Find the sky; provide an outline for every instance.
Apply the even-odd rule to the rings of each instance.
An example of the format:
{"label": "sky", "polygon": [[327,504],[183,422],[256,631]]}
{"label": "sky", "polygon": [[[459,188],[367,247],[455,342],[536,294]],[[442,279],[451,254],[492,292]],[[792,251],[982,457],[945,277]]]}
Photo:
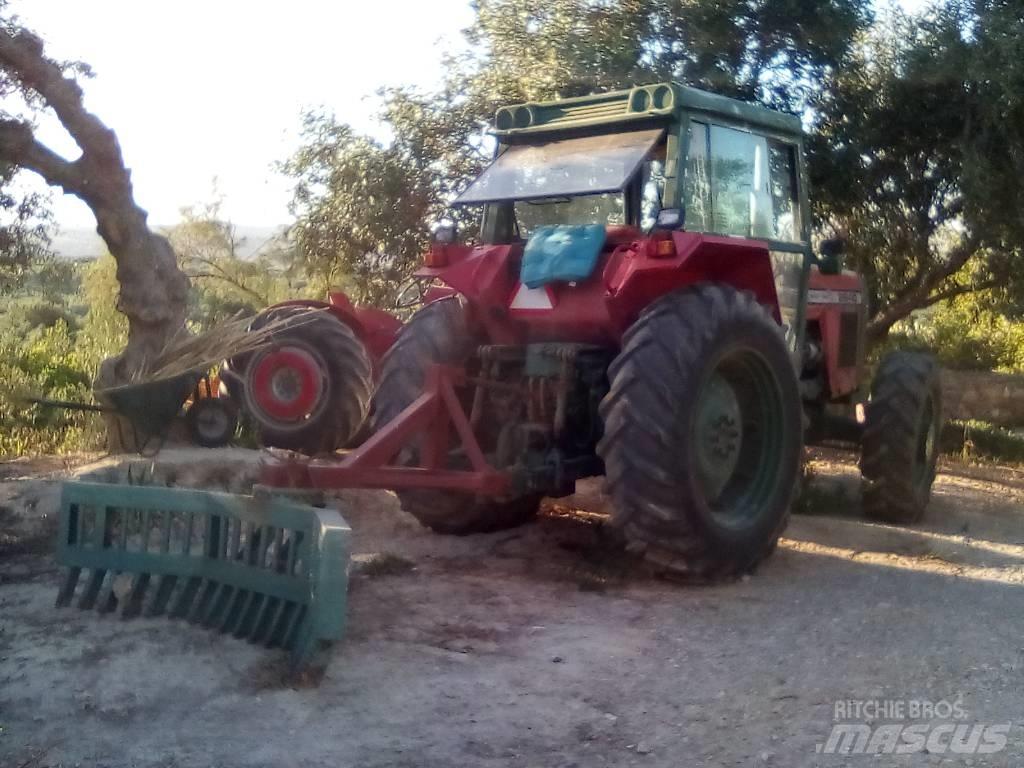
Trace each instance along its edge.
{"label": "sky", "polygon": [[[155,224],[174,224],[182,207],[212,201],[215,187],[225,204],[221,212],[239,226],[275,226],[288,222],[289,181],[272,168],[298,147],[301,111],[323,105],[359,130],[375,133],[375,93],[380,87],[403,85],[429,88],[442,80],[441,56],[462,46],[460,33],[473,19],[469,0],[290,0],[286,3],[263,0],[11,0],[10,6],[28,27],[42,34],[52,57],[88,61],[97,76],[83,83],[87,107],[116,131],[135,184],[136,198]],[[54,209],[58,223],[65,229],[94,225],[88,208],[74,198],[54,194]],[[76,148],[55,122],[41,126],[41,139],[73,158]],[[907,9],[919,7],[924,0],[899,0]]]}
{"label": "sky", "polygon": [[[59,59],[78,59],[90,63],[97,77],[83,82],[86,106],[117,133],[134,182],[137,201],[157,224],[174,223],[182,207],[212,200],[214,176],[224,201],[224,213],[239,225],[272,226],[288,222],[289,181],[272,169],[297,147],[301,113],[307,107],[326,106],[359,130],[374,131],[375,91],[382,86],[416,85],[428,88],[441,81],[441,54],[456,48],[473,15],[467,0],[290,0],[286,3],[259,0],[13,0],[10,5],[26,25],[44,36],[49,54]],[[63,228],[93,225],[88,208],[71,197],[55,195],[55,214]],[[42,138],[71,158],[75,148],[56,124],[43,126]]]}

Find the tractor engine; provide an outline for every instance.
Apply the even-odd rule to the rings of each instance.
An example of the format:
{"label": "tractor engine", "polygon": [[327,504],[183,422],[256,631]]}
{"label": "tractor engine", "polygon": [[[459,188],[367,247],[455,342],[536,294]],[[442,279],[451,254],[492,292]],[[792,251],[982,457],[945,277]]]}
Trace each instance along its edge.
{"label": "tractor engine", "polygon": [[549,496],[564,496],[574,492],[576,478],[600,474],[603,469],[594,449],[603,432],[597,408],[608,389],[607,368],[612,353],[600,347],[578,344],[539,343],[522,346],[500,345],[481,345],[476,354],[477,374],[466,379],[473,392],[469,423],[487,449],[493,466],[511,472],[513,494],[542,493]]}

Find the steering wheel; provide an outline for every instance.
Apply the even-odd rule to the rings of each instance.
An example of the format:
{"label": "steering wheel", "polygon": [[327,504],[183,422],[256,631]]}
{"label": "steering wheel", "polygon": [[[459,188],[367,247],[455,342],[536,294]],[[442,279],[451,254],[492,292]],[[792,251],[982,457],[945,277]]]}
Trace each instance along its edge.
{"label": "steering wheel", "polygon": [[427,278],[412,276],[401,283],[397,292],[395,301],[394,308],[398,310],[410,309],[424,303],[424,298],[432,278]]}

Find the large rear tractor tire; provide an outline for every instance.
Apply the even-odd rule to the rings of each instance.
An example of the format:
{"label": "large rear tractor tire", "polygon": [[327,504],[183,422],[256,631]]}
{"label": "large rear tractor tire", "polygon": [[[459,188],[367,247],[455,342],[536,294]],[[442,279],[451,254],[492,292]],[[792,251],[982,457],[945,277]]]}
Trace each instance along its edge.
{"label": "large rear tractor tire", "polygon": [[256,427],[261,445],[288,449],[311,455],[332,452],[346,444],[356,433],[368,413],[372,387],[372,368],[365,347],[349,326],[327,313],[320,313],[313,318],[303,317],[309,310],[303,307],[280,307],[266,310],[255,317],[250,328],[256,330],[271,321],[294,318],[294,324],[287,324],[273,334],[273,343],[252,353],[229,360],[223,366],[221,376],[230,395]]}
{"label": "large rear tractor tire", "polygon": [[[370,423],[374,433],[383,427],[422,394],[427,368],[433,364],[463,364],[475,350],[477,343],[467,324],[464,302],[458,297],[450,297],[432,303],[419,310],[402,329],[396,341],[383,359],[381,378],[373,400]],[[472,494],[437,490],[397,491],[401,506],[423,525],[439,533],[461,535],[501,530],[521,525],[535,518],[541,500],[540,496],[532,495],[510,499],[493,499]],[[411,464],[417,461],[417,449],[411,446],[400,459]]]}
{"label": "large rear tractor tire", "polygon": [[932,356],[918,353],[896,352],[886,356],[879,367],[872,383],[862,438],[860,466],[863,480],[863,508],[866,516],[876,520],[895,523],[912,523],[920,521],[925,512],[935,477],[942,421],[939,367]]}
{"label": "large rear tractor tire", "polygon": [[705,284],[667,295],[647,308],[625,335],[620,353],[609,368],[610,390],[600,405],[605,431],[597,449],[605,464],[607,487],[613,502],[612,525],[624,536],[629,550],[640,554],[663,573],[698,581],[719,580],[748,572],[773,551],[787,522],[798,478],[802,452],[802,415],[796,375],[780,327],[752,297],[726,286]]}

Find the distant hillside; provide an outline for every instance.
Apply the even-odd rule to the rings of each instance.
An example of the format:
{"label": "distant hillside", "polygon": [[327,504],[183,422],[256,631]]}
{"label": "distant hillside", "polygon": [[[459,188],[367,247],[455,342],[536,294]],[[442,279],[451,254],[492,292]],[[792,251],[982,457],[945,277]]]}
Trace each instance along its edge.
{"label": "distant hillside", "polygon": [[[94,229],[83,227],[64,227],[52,239],[52,247],[59,257],[71,260],[89,259],[96,258],[105,252],[105,245]],[[250,226],[240,225],[236,227],[238,236],[243,241],[239,251],[239,256],[244,259],[250,258],[258,251],[265,248],[270,242],[284,233],[285,227]],[[159,230],[165,228],[159,225],[155,228]]]}

